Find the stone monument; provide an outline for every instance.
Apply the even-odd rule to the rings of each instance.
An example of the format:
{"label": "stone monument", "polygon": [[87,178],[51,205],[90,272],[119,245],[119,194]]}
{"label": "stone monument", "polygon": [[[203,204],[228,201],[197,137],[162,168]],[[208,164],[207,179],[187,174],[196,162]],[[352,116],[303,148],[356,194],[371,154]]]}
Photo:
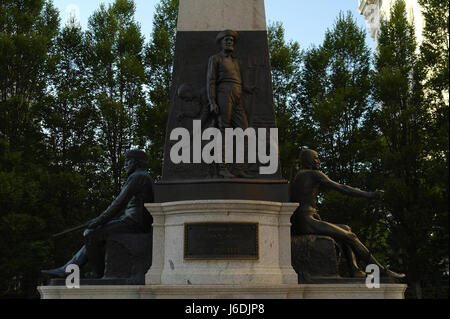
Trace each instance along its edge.
{"label": "stone monument", "polygon": [[370,290],[363,284],[300,284],[291,262],[291,218],[300,204],[290,202],[288,182],[282,178],[278,157],[278,136],[274,108],[264,0],[180,0],[173,74],[162,179],[154,185],[155,194],[154,202],[144,204],[153,219],[153,250],[152,265],[145,277],[145,285],[131,286],[88,286],[70,290],[63,287],[39,287],[42,298],[152,298],[208,299],[323,298],[402,298],[406,287],[402,285],[382,285],[378,290]]}
{"label": "stone monument", "polygon": [[[155,203],[146,205],[154,219],[154,249],[153,263],[146,280],[147,285],[184,285],[188,286],[213,285],[217,287],[238,285],[245,287],[297,284],[297,276],[291,265],[290,236],[290,218],[298,205],[289,203],[287,181],[282,178],[278,158],[277,135],[275,118],[264,5],[264,1],[208,0],[180,0],[171,100],[165,148],[164,166],[162,180],[155,185]],[[259,149],[249,147],[251,137],[245,136],[242,150],[236,145],[226,149],[226,129],[244,132],[249,128],[253,129]],[[217,144],[214,163],[206,163],[203,155],[207,143],[203,138],[209,128],[216,128]],[[186,132],[189,155],[182,162],[173,160],[173,149],[182,143],[175,131]],[[255,156],[255,161],[248,160],[255,153],[276,152],[275,170],[267,174],[261,174],[268,165]],[[244,160],[237,164],[237,153],[248,150]],[[195,116],[185,116],[191,108],[196,108],[197,122]],[[190,96],[196,96],[197,105],[192,107]],[[233,155],[227,161],[226,150],[231,150]],[[196,136],[202,136],[202,140],[196,140]]]}

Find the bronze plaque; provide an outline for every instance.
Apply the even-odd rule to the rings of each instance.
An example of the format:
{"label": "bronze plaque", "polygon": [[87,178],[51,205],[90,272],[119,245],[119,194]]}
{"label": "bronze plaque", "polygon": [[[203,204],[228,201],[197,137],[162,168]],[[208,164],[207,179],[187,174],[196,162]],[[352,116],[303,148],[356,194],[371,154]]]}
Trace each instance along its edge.
{"label": "bronze plaque", "polygon": [[194,224],[185,224],[185,231],[184,254],[185,259],[192,260],[198,259],[229,260],[256,260],[259,258],[258,237],[258,224],[250,223],[196,223]]}

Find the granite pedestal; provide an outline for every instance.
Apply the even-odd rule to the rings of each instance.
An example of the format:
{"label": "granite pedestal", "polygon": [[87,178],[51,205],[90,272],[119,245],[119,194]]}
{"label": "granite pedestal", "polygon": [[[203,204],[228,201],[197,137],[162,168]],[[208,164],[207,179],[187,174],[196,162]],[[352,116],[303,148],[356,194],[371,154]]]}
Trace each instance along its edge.
{"label": "granite pedestal", "polygon": [[[154,220],[153,229],[154,236],[153,245],[153,264],[146,277],[146,284],[151,285],[270,285],[297,284],[297,275],[291,265],[290,226],[290,218],[299,204],[255,201],[217,200],[208,201],[192,201],[155,204],[147,204],[146,207],[152,215]],[[203,224],[216,223],[226,226],[231,224],[242,225],[248,224],[257,226],[257,255],[253,258],[239,258],[239,245],[235,247],[238,256],[231,255],[221,258],[209,257],[189,259],[185,257],[185,233],[187,225]]]}

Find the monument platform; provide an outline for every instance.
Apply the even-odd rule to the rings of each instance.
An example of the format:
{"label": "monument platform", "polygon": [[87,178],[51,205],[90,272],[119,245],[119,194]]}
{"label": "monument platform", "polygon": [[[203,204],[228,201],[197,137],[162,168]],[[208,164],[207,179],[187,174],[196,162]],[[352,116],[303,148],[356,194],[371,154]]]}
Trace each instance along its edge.
{"label": "monument platform", "polygon": [[38,289],[42,299],[187,299],[185,300],[207,299],[327,299],[403,299],[407,286],[403,284],[383,284],[377,289],[369,289],[363,284],[321,284],[319,285],[286,285],[268,286],[230,285],[157,285],[135,286],[83,286],[79,289],[68,289],[64,287],[56,286],[39,287]]}
{"label": "monument platform", "polygon": [[369,289],[362,281],[356,282],[341,281],[316,284],[298,284],[298,276],[291,264],[291,253],[290,218],[299,204],[274,202],[233,200],[206,200],[145,204],[153,217],[153,263],[145,278],[145,285],[115,285],[112,281],[102,285],[101,281],[84,285],[82,280],[79,289],[67,289],[60,280],[57,285],[37,287],[42,299],[403,299],[407,286],[402,284],[381,284],[380,288]]}

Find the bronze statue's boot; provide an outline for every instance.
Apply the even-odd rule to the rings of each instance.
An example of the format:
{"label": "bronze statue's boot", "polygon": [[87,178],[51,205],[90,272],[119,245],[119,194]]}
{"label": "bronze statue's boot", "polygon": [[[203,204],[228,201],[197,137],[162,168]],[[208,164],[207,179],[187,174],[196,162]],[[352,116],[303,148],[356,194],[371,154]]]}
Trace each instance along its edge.
{"label": "bronze statue's boot", "polygon": [[254,178],[250,175],[249,175],[243,171],[237,171],[236,174],[237,177],[245,179],[249,179]]}
{"label": "bronze statue's boot", "polygon": [[231,173],[230,172],[225,164],[220,164],[220,168],[218,174],[220,177],[228,179],[235,178],[235,177],[236,176]]}
{"label": "bronze statue's boot", "polygon": [[221,123],[220,125],[223,138],[222,143],[222,162],[218,164],[218,176],[222,178],[229,179],[235,178],[235,174],[234,176],[230,171],[230,169],[231,165],[226,163],[226,158],[225,137],[225,129]]}
{"label": "bronze statue's boot", "polygon": [[69,274],[70,273],[66,273],[66,266],[62,266],[62,267],[50,270],[42,270],[41,273],[45,275],[47,275],[53,278],[66,278]]}
{"label": "bronze statue's boot", "polygon": [[367,276],[367,274],[363,271],[359,269],[355,269],[350,271],[350,274],[352,278],[366,278]]}
{"label": "bronze statue's boot", "polygon": [[49,270],[43,270],[40,272],[51,277],[58,278],[65,278],[71,273],[66,273],[66,270],[69,265],[77,265],[80,267],[84,265],[87,261],[87,259],[86,250],[85,245],[72,259],[63,266],[55,269]]}
{"label": "bronze statue's boot", "polygon": [[235,170],[233,172],[236,177],[248,179],[254,178],[252,176],[246,173],[244,169],[244,165],[242,164],[235,164]]}
{"label": "bronze statue's boot", "polygon": [[394,272],[381,265],[375,258],[372,254],[369,253],[369,260],[368,264],[373,264],[377,265],[380,269],[380,275],[383,277],[387,277],[396,279],[401,280],[399,279],[403,279],[407,276],[404,274],[402,274]]}
{"label": "bronze statue's boot", "polygon": [[400,280],[406,278],[406,275],[401,273],[397,273],[390,270],[386,268],[383,269],[382,268],[380,273],[382,277],[387,277],[396,279]]}

